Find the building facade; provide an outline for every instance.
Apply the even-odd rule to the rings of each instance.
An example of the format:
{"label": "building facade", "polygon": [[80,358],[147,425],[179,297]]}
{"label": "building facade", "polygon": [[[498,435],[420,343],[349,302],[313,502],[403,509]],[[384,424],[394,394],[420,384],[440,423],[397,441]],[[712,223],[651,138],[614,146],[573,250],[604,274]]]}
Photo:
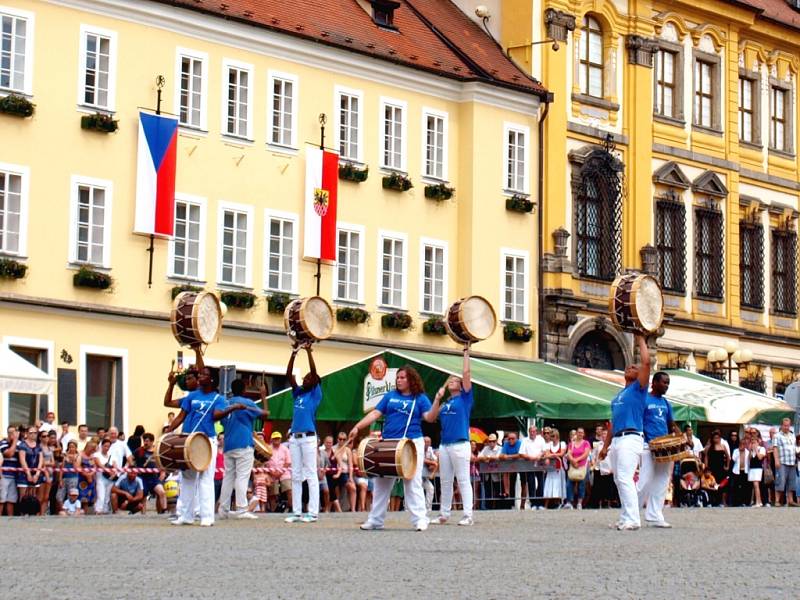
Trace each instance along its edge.
{"label": "building facade", "polygon": [[[472,294],[484,295],[495,306],[501,326],[476,349],[489,355],[535,358],[537,344],[504,339],[503,323],[534,324],[538,310],[535,288],[536,252],[535,215],[505,208],[526,207],[537,191],[538,120],[545,89],[516,67],[482,29],[449,3],[329,1],[326,14],[309,17],[300,2],[267,9],[259,2],[233,1],[211,8],[196,3],[128,0],[0,0],[3,45],[0,65],[0,99],[25,100],[36,106],[31,117],[0,113],[0,340],[50,374],[57,382],[51,396],[3,395],[0,425],[30,422],[49,409],[76,425],[160,428],[167,411],[161,406],[169,367],[179,349],[169,330],[173,289],[186,284],[216,292],[243,292],[255,297],[254,308],[228,308],[220,342],[206,348],[207,365],[233,365],[253,382],[264,372],[274,391],[285,386],[284,366],[289,354],[281,313],[269,311],[285,299],[316,294],[316,264],[302,260],[306,147],[320,144],[322,113],[326,118],[324,144],[340,152],[340,164],[369,172],[363,183],[340,178],[336,265],[321,267],[320,294],[338,308],[361,308],[370,314],[368,323],[336,322],[333,338],[319,345],[315,354],[321,372],[351,363],[385,346],[455,350],[450,338],[424,332],[424,320],[441,316],[453,299]],[[152,285],[148,285],[150,239],[133,234],[139,109],[154,110],[160,97],[162,111],[179,117],[174,240],[155,240]],[[412,317],[412,330],[383,327],[382,316],[396,312]],[[382,179],[395,173],[409,177],[414,187],[406,191],[386,190]],[[107,290],[75,285],[81,267],[93,278],[114,281]],[[450,200],[427,199],[426,186],[456,189]],[[114,133],[82,128],[91,119],[119,124]]]}

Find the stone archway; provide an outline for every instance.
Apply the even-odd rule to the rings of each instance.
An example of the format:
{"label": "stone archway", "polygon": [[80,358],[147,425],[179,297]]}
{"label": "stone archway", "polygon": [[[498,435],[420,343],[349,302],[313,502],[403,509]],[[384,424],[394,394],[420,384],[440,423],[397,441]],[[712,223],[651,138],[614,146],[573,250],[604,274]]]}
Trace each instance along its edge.
{"label": "stone archway", "polygon": [[570,363],[580,367],[614,370],[624,370],[625,366],[633,363],[633,352],[625,336],[614,328],[606,318],[602,317],[584,319],[575,327],[570,337],[567,353]]}

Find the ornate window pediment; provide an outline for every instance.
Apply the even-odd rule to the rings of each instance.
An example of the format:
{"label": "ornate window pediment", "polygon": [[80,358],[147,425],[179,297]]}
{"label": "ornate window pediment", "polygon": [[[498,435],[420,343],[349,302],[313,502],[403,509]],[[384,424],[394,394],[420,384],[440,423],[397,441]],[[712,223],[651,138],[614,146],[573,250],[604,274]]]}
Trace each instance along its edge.
{"label": "ornate window pediment", "polygon": [[673,187],[685,190],[692,187],[692,183],[683,172],[675,161],[669,161],[656,170],[653,175],[653,179],[654,183],[661,184],[669,187]]}
{"label": "ornate window pediment", "polygon": [[693,192],[710,196],[716,198],[725,198],[728,194],[727,188],[718,175],[712,171],[706,171],[694,180],[691,185]]}

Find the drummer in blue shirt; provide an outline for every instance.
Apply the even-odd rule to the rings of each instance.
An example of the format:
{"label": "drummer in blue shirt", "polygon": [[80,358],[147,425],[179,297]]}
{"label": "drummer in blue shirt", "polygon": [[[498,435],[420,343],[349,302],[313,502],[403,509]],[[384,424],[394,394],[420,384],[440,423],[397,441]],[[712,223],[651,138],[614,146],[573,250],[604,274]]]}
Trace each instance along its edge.
{"label": "drummer in blue shirt", "polygon": [[621,530],[636,530],[640,528],[639,501],[634,476],[644,449],[643,423],[650,373],[650,355],[645,339],[637,334],[635,339],[640,351],[641,363],[637,365],[629,365],[625,370],[625,388],[616,395],[611,404],[611,423],[612,437],[607,436],[599,456],[602,461],[609,452],[609,439],[611,439],[611,452],[609,456],[620,499],[621,508],[620,520],[611,527]]}
{"label": "drummer in blue shirt", "polygon": [[650,392],[647,396],[647,401],[643,419],[643,427],[645,446],[642,456],[637,488],[640,508],[646,503],[645,521],[652,527],[668,528],[672,526],[664,520],[663,509],[669,481],[673,468],[673,462],[655,462],[647,445],[652,439],[666,435],[670,432],[680,434],[680,430],[674,420],[670,402],[664,396],[669,389],[670,379],[666,372],[660,371],[653,376]]}
{"label": "drummer in blue shirt", "polygon": [[457,525],[468,526],[473,524],[473,492],[470,474],[471,448],[469,438],[469,424],[473,401],[469,355],[469,346],[465,345],[463,353],[462,377],[450,376],[443,387],[436,393],[436,399],[441,401],[446,389],[449,394],[448,400],[441,405],[439,417],[441,425],[441,440],[439,450],[439,459],[441,483],[441,504],[439,516],[431,521],[435,524],[443,524],[449,519],[452,505],[454,476],[457,480],[463,506],[464,515]]}

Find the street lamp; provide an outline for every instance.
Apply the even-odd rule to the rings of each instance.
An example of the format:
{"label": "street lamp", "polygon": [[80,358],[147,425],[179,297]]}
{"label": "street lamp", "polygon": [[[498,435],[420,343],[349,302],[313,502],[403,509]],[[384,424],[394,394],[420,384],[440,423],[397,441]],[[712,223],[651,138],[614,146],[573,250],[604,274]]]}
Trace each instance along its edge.
{"label": "street lamp", "polygon": [[[728,383],[732,383],[732,371],[746,368],[753,359],[753,354],[751,350],[747,349],[740,349],[735,341],[729,340],[724,343],[723,347],[715,348],[709,351],[707,358],[713,369],[717,369],[727,371],[727,377]],[[734,362],[737,366],[732,366]]]}

